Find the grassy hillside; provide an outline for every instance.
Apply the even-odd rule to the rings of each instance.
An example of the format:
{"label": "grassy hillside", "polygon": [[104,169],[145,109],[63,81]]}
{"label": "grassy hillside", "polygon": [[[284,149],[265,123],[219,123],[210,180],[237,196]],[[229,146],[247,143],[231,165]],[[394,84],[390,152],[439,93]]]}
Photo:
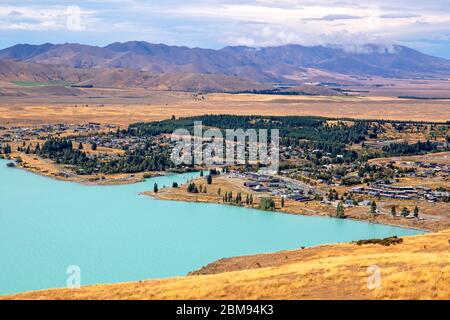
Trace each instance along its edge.
{"label": "grassy hillside", "polygon": [[59,65],[50,65],[28,62],[4,60],[0,59],[0,80],[24,87],[68,86],[73,85],[92,87],[123,88],[143,88],[152,90],[200,92],[223,92],[241,90],[257,90],[270,88],[270,86],[249,80],[244,80],[238,77],[212,74],[205,74],[189,72],[156,73],[127,69],[108,68],[98,69],[83,69],[67,67]]}
{"label": "grassy hillside", "polygon": [[[306,249],[220,260],[197,271],[197,275],[161,280],[152,280],[119,284],[90,286],[75,290],[61,289],[41,291],[2,297],[8,299],[450,299],[450,229],[442,232],[404,238],[404,243],[393,246],[345,244],[327,245]],[[368,275],[367,268],[373,265],[379,266],[381,274],[381,287],[373,290],[367,288]]]}

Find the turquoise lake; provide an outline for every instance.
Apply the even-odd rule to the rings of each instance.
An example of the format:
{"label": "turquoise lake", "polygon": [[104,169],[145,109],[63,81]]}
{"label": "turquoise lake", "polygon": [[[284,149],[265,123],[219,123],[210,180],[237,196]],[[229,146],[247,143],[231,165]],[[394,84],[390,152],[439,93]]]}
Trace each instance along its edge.
{"label": "turquoise lake", "polygon": [[6,168],[6,160],[0,160],[0,294],[66,286],[68,266],[77,265],[81,270],[81,284],[111,283],[182,275],[220,258],[290,249],[321,244],[382,237],[412,235],[422,233],[415,230],[348,220],[342,220],[324,217],[309,217],[265,212],[224,205],[189,203],[157,200],[138,193],[154,189],[152,184],[171,186],[173,181],[184,182],[199,174],[194,173],[153,178],[137,184],[114,186],[90,186],[47,178],[18,169]]}

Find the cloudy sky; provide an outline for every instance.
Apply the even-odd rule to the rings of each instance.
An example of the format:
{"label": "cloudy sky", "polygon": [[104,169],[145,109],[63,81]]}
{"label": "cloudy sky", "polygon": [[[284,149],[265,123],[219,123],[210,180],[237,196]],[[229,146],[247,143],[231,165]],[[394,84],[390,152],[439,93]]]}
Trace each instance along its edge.
{"label": "cloudy sky", "polygon": [[31,43],[36,44],[48,42],[56,43],[75,42],[88,44],[103,45],[116,41],[143,40],[155,43],[163,43],[193,47],[218,48],[229,45],[263,46],[293,43],[308,45],[337,44],[358,50],[358,46],[365,43],[402,44],[438,56],[450,58],[450,0],[369,0],[365,1],[349,0],[193,0],[102,0],[72,1],[0,0],[0,47],[5,47],[18,43]]}

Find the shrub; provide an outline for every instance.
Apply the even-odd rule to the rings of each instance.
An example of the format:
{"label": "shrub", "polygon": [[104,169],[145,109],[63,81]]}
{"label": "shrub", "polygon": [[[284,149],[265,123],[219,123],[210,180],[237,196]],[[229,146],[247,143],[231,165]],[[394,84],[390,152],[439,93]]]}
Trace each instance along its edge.
{"label": "shrub", "polygon": [[258,208],[262,210],[269,211],[273,211],[275,208],[275,203],[272,198],[261,198],[259,202],[259,204]]}
{"label": "shrub", "polygon": [[372,239],[355,241],[351,242],[358,245],[373,244],[378,244],[384,246],[388,246],[392,245],[401,244],[403,241],[403,239],[396,236],[392,236],[394,237],[390,237],[381,239]]}

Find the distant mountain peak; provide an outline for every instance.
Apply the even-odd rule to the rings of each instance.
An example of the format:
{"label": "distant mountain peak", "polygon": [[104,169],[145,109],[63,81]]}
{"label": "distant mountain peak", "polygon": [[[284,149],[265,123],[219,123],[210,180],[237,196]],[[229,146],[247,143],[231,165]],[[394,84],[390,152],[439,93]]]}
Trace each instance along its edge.
{"label": "distant mountain peak", "polygon": [[115,42],[103,47],[85,45],[76,43],[35,45],[19,44],[0,51],[0,58],[59,65],[80,68],[120,68],[149,71],[160,73],[201,73],[244,78],[248,80],[262,82],[286,82],[298,77],[303,69],[313,69],[330,74],[337,74],[353,76],[372,76],[408,78],[450,78],[450,60],[433,57],[403,46],[392,44],[360,44],[305,46],[298,44],[255,48],[246,46],[229,46],[219,50],[182,47],[163,44],[154,44],[144,41],[129,41],[127,42]]}

